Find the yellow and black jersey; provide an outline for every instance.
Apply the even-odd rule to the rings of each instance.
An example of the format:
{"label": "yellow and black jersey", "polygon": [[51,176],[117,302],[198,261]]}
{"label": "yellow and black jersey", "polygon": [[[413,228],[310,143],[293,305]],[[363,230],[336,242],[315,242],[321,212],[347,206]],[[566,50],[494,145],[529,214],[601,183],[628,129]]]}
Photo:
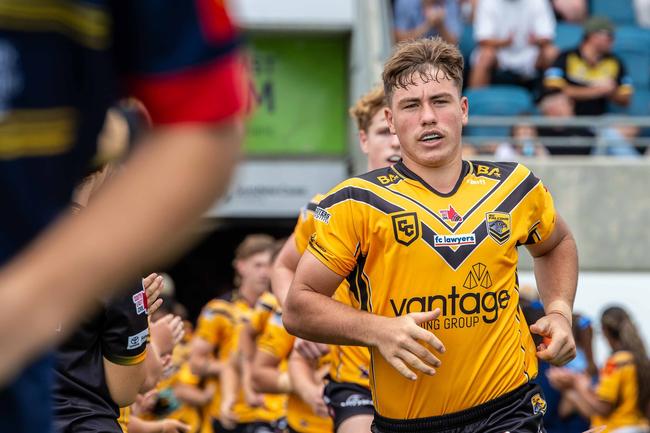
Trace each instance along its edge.
{"label": "yellow and black jersey", "polygon": [[440,319],[421,325],[438,336],[448,351],[440,357],[442,365],[432,377],[420,375],[417,381],[409,381],[390,366],[375,349],[371,350],[371,386],[377,412],[385,417],[403,419],[437,416],[463,410],[491,400],[528,382],[537,374],[535,347],[518,304],[517,247],[546,240],[555,226],[555,212],[550,194],[538,179],[523,165],[512,163],[464,162],[461,175],[452,191],[446,194],[438,193],[402,163],[346,180],[334,188],[320,203],[315,212],[316,230],[309,243],[309,251],[331,270],[348,279],[353,298],[358,300],[359,308],[375,314],[392,317],[414,312],[442,309]]}
{"label": "yellow and black jersey", "polygon": [[[213,355],[215,359],[226,363],[230,355],[233,343],[236,323],[236,316],[232,302],[225,299],[213,299],[204,306],[198,319],[196,329],[194,334],[196,338],[200,338],[211,344],[213,348]],[[215,389],[215,393],[212,401],[207,411],[211,417],[218,418],[220,414],[221,395],[219,382],[217,377],[212,377],[205,380],[205,384],[214,383]],[[181,378],[185,378],[190,384],[195,384],[190,371],[187,369],[181,374]],[[196,378],[196,384],[198,385],[200,379]]]}
{"label": "yellow and black jersey", "polygon": [[[330,377],[337,382],[345,382],[354,383],[369,388],[369,375],[370,355],[367,348],[354,346],[335,346],[330,346],[332,359],[330,373]],[[297,250],[301,255],[307,247],[310,238],[315,231],[314,214],[319,202],[326,196],[317,193],[302,211],[293,231]],[[358,299],[354,298],[353,294],[349,289],[349,282],[344,280],[333,297],[340,302],[358,308]]]}
{"label": "yellow and black jersey", "polygon": [[276,297],[270,292],[264,292],[256,302],[253,312],[250,318],[250,325],[258,336],[263,333],[266,325],[274,311],[278,311],[280,307]]}
{"label": "yellow and black jersey", "polygon": [[310,237],[315,231],[313,218],[314,212],[318,205],[318,204],[325,196],[321,194],[316,194],[305,207],[301,208],[299,217],[293,232],[297,251],[301,254],[306,250]]}
{"label": "yellow and black jersey", "polygon": [[[562,53],[556,60],[553,66],[546,70],[544,74],[544,86],[548,88],[561,89],[568,85],[581,86],[590,86],[595,83],[610,80],[615,81],[618,85],[616,92],[621,95],[630,95],[634,90],[631,77],[629,76],[621,59],[613,54],[606,55],[594,64],[583,57],[580,49],[573,49]],[[575,114],[580,115],[601,115],[607,111],[607,97],[587,100],[576,100],[575,105]]]}
{"label": "yellow and black jersey", "polygon": [[[286,414],[287,421],[290,427],[297,432],[302,433],[329,433],[333,431],[333,426],[332,421],[329,417],[324,418],[314,414],[309,405],[303,401],[300,397],[293,393],[288,394]],[[258,349],[266,352],[273,356],[277,359],[282,361],[281,368],[284,369],[293,347],[296,338],[287,332],[282,323],[281,313],[275,312],[267,326],[264,333],[258,340]],[[329,362],[329,356],[327,355],[318,360],[320,365],[324,365]]]}
{"label": "yellow and black jersey", "polygon": [[[370,352],[367,347],[357,346],[344,346],[330,345],[331,362],[329,375],[332,380],[341,383],[353,383],[364,387],[370,389],[369,377],[370,361]],[[360,307],[359,300],[355,296],[355,292],[350,289],[350,285],[348,281],[344,280],[334,294],[333,299],[356,308]]]}
{"label": "yellow and black jersey", "polygon": [[[258,421],[269,422],[276,421],[284,415],[286,404],[286,396],[280,395],[264,394],[264,401],[263,406],[256,408],[251,407],[246,403],[243,391],[240,389],[237,399],[233,408],[233,412],[237,417],[239,423],[250,423]],[[231,353],[236,353],[239,349],[239,335],[242,329],[245,324],[251,324],[256,331],[258,330],[257,326],[254,322],[260,320],[259,331],[263,333],[268,321],[263,322],[257,317],[262,311],[258,309],[259,301],[254,306],[250,306],[242,297],[233,302],[236,326],[231,345]],[[272,313],[263,307],[265,317],[270,318]],[[256,344],[260,341],[258,337]],[[272,299],[268,296],[267,300]]]}
{"label": "yellow and black jersey", "polygon": [[600,372],[599,381],[596,392],[600,399],[613,405],[613,410],[609,416],[604,417],[596,416],[592,418],[592,427],[607,426],[603,433],[614,431],[621,427],[642,426],[648,426],[648,420],[644,418],[638,408],[638,386],[635,363],[632,352],[620,351],[610,356]]}

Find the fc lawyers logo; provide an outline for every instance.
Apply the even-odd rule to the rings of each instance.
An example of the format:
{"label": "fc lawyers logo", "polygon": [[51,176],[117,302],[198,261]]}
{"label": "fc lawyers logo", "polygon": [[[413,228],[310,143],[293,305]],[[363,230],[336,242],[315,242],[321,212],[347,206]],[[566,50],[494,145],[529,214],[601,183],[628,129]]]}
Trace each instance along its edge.
{"label": "fc lawyers logo", "polygon": [[406,213],[399,213],[392,216],[392,221],[395,239],[399,243],[408,246],[414,242],[420,235],[420,227],[416,212],[408,212]]}
{"label": "fc lawyers logo", "polygon": [[510,238],[511,230],[511,217],[509,213],[501,212],[490,212],[486,214],[486,222],[488,233],[492,239],[494,239],[498,244],[502,245]]}

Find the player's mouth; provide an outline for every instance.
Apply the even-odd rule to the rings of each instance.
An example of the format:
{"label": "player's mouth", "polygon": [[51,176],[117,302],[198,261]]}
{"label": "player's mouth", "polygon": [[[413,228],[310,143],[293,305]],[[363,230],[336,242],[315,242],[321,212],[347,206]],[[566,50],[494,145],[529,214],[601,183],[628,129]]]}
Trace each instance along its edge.
{"label": "player's mouth", "polygon": [[437,131],[426,131],[420,135],[419,140],[420,141],[427,143],[433,143],[438,141],[445,137],[444,136],[443,134]]}
{"label": "player's mouth", "polygon": [[394,154],[387,158],[387,162],[392,163],[398,163],[401,158],[402,157],[398,154]]}

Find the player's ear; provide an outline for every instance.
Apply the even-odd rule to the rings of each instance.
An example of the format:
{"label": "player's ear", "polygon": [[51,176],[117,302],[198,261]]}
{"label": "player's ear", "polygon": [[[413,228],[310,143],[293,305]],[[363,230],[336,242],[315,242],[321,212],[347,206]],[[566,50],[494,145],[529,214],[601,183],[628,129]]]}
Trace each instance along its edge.
{"label": "player's ear", "polygon": [[369,153],[368,136],[367,132],[364,130],[362,128],[359,132],[359,139],[360,147],[362,151],[365,155]]}
{"label": "player's ear", "polygon": [[396,133],[393,122],[393,115],[392,110],[388,107],[384,107],[384,112],[389,128],[389,129],[392,134],[396,134]]}

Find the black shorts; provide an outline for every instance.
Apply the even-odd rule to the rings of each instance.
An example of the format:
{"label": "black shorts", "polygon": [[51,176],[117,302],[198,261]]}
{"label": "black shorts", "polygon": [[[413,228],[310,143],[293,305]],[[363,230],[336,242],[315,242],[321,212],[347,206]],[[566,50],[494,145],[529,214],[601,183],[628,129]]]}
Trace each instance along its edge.
{"label": "black shorts", "polygon": [[65,426],[55,423],[55,427],[54,431],[57,433],[122,433],[122,429],[116,419],[101,417],[94,417],[96,418],[89,417],[71,423]]}
{"label": "black shorts", "polygon": [[212,425],[214,433],[279,433],[281,430],[275,425],[276,423],[259,422],[245,423],[238,423],[234,429],[230,430],[226,429],[222,426],[218,420],[213,418]]}
{"label": "black shorts", "polygon": [[446,415],[434,417],[403,420],[389,419],[376,414],[373,423],[371,431],[375,433],[462,433],[466,432],[479,433],[546,433],[542,422],[542,418],[546,410],[546,405],[541,388],[535,384],[527,384],[491,401],[469,409]]}
{"label": "black shorts", "polygon": [[349,418],[359,415],[375,415],[374,407],[370,390],[357,384],[349,383],[340,383],[329,379],[324,391],[324,399],[329,408],[331,416],[334,422],[334,430],[336,431],[343,422]]}

